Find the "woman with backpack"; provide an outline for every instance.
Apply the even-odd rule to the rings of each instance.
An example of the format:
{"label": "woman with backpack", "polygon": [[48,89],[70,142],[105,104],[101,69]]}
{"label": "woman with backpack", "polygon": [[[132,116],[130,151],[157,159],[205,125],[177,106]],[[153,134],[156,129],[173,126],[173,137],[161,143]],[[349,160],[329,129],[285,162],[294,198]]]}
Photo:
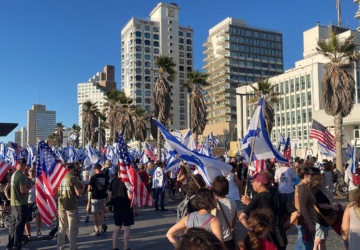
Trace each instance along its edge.
{"label": "woman with backpack", "polygon": [[179,240],[177,237],[179,234],[189,228],[197,227],[198,228],[202,228],[212,233],[223,243],[223,238],[222,234],[221,225],[219,219],[214,216],[209,212],[216,207],[216,200],[214,195],[211,190],[204,188],[200,188],[197,192],[194,198],[191,203],[197,211],[191,213],[183,218],[168,230],[166,236],[169,240],[172,245],[176,248],[179,246]]}

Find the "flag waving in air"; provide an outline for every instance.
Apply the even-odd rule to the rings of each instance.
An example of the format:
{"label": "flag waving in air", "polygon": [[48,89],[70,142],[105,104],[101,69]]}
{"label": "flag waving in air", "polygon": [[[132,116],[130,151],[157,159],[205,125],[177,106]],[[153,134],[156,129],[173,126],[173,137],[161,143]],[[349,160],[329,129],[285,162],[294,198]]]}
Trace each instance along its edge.
{"label": "flag waving in air", "polygon": [[120,166],[119,174],[127,189],[130,191],[131,195],[130,199],[132,204],[136,204],[140,207],[147,205],[152,206],[152,199],[144,184],[141,180],[134,168],[131,165],[131,163],[128,150],[127,151],[127,146],[124,140],[122,132],[120,134],[118,140],[119,149],[120,153],[119,154],[119,168]]}
{"label": "flag waving in air", "polygon": [[36,185],[36,201],[38,208],[39,213],[42,220],[46,225],[50,225],[57,213],[57,208],[55,199],[54,195],[67,171],[65,168],[65,164],[58,159],[57,159],[55,154],[44,141],[40,141],[38,145],[37,162],[36,174],[37,178]]}
{"label": "flag waving in air", "polygon": [[4,160],[0,158],[0,183],[2,180],[6,175],[10,169],[11,167],[11,165]]}
{"label": "flag waving in air", "polygon": [[313,119],[311,128],[309,136],[310,138],[314,138],[318,140],[319,144],[321,144],[321,146],[331,153],[335,154],[336,152],[335,144],[334,139],[335,139],[334,135],[331,134],[328,129],[321,124],[315,120]]}
{"label": "flag waving in air", "polygon": [[156,161],[156,157],[154,153],[154,149],[149,143],[145,142],[145,146],[144,151],[146,156],[150,157],[153,161]]}

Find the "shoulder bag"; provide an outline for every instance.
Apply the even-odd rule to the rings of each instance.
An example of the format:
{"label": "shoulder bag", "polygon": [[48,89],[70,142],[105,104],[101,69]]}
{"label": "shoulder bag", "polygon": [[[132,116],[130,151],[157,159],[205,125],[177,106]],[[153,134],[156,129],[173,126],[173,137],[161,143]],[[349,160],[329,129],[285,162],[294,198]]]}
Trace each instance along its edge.
{"label": "shoulder bag", "polygon": [[223,216],[227,225],[230,230],[230,233],[235,246],[235,250],[238,250],[239,248],[239,247],[238,243],[235,229],[233,228],[232,227],[226,215],[220,202],[218,200],[217,202],[219,206]]}

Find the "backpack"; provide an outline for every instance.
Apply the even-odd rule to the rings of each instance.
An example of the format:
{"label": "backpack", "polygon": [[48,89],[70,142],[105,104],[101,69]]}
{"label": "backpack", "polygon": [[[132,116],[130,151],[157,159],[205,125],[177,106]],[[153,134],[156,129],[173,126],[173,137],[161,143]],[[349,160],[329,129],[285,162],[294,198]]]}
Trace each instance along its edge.
{"label": "backpack", "polygon": [[179,221],[184,217],[190,213],[193,212],[192,205],[191,207],[190,200],[196,195],[194,195],[189,198],[187,195],[184,199],[183,199],[177,207],[177,222]]}
{"label": "backpack", "polygon": [[360,168],[356,168],[355,171],[356,172],[352,174],[352,180],[354,185],[356,186],[360,186]]}
{"label": "backpack", "polygon": [[109,169],[108,168],[104,168],[104,170],[103,168],[101,172],[105,175],[105,177],[107,182],[109,183],[110,178]]}

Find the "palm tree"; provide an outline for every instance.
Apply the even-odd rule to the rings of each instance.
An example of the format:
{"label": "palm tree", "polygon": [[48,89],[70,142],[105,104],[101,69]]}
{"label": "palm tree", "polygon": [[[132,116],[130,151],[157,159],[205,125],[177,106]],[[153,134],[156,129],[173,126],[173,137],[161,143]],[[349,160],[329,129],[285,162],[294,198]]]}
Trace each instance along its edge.
{"label": "palm tree", "polygon": [[147,133],[146,120],[150,119],[149,118],[149,114],[143,109],[139,107],[138,106],[135,110],[135,138],[138,142],[138,148],[141,153],[141,143],[145,141],[147,136]]}
{"label": "palm tree", "polygon": [[280,101],[279,96],[282,94],[274,91],[275,85],[271,85],[269,82],[269,79],[264,79],[266,80],[261,80],[257,82],[258,86],[257,88],[251,85],[249,85],[254,91],[254,97],[250,98],[249,103],[252,104],[256,104],[260,101],[261,97],[264,97],[265,105],[265,125],[268,135],[271,135],[272,127],[273,129],[274,117],[274,111],[272,106]]}
{"label": "palm tree", "polygon": [[94,137],[95,132],[95,128],[98,127],[98,118],[100,114],[96,102],[94,103],[89,100],[84,103],[83,114],[84,130],[85,142],[95,143],[95,135]]}
{"label": "palm tree", "polygon": [[317,44],[317,51],[331,61],[324,66],[325,70],[325,73],[322,80],[321,89],[320,100],[326,114],[330,115],[334,117],[336,152],[336,163],[337,169],[341,172],[343,172],[342,152],[342,134],[343,118],[349,115],[353,107],[355,90],[355,82],[352,73],[353,64],[360,58],[358,53],[356,51],[355,37],[351,36],[342,40],[333,33],[328,40],[319,40]]}
{"label": "palm tree", "polygon": [[191,104],[190,108],[191,112],[191,128],[195,136],[195,142],[198,142],[198,136],[203,133],[206,125],[206,115],[207,117],[206,108],[206,102],[203,94],[205,90],[202,88],[212,85],[206,81],[209,75],[198,70],[196,70],[187,74],[187,82],[183,84],[183,87],[187,88],[190,93],[191,91]]}
{"label": "palm tree", "polygon": [[[164,56],[159,55],[156,59],[155,64],[158,67],[152,70],[159,74],[156,83],[154,84],[151,101],[153,110],[154,117],[158,120],[165,126],[170,117],[171,103],[171,89],[169,83],[174,81],[176,72],[174,68],[176,65],[173,61],[172,57]],[[161,152],[161,148],[162,140],[161,135],[158,129],[157,136],[157,152]],[[158,159],[161,160],[161,155],[162,154],[158,153]]]}
{"label": "palm tree", "polygon": [[81,129],[79,125],[75,124],[73,124],[72,127],[73,133],[76,133],[77,135],[76,139],[74,140],[74,144],[77,146],[79,146],[79,136]]}
{"label": "palm tree", "polygon": [[63,141],[63,135],[64,127],[62,123],[63,122],[58,122],[57,124],[56,122],[55,135],[55,145],[60,148],[61,148]]}

